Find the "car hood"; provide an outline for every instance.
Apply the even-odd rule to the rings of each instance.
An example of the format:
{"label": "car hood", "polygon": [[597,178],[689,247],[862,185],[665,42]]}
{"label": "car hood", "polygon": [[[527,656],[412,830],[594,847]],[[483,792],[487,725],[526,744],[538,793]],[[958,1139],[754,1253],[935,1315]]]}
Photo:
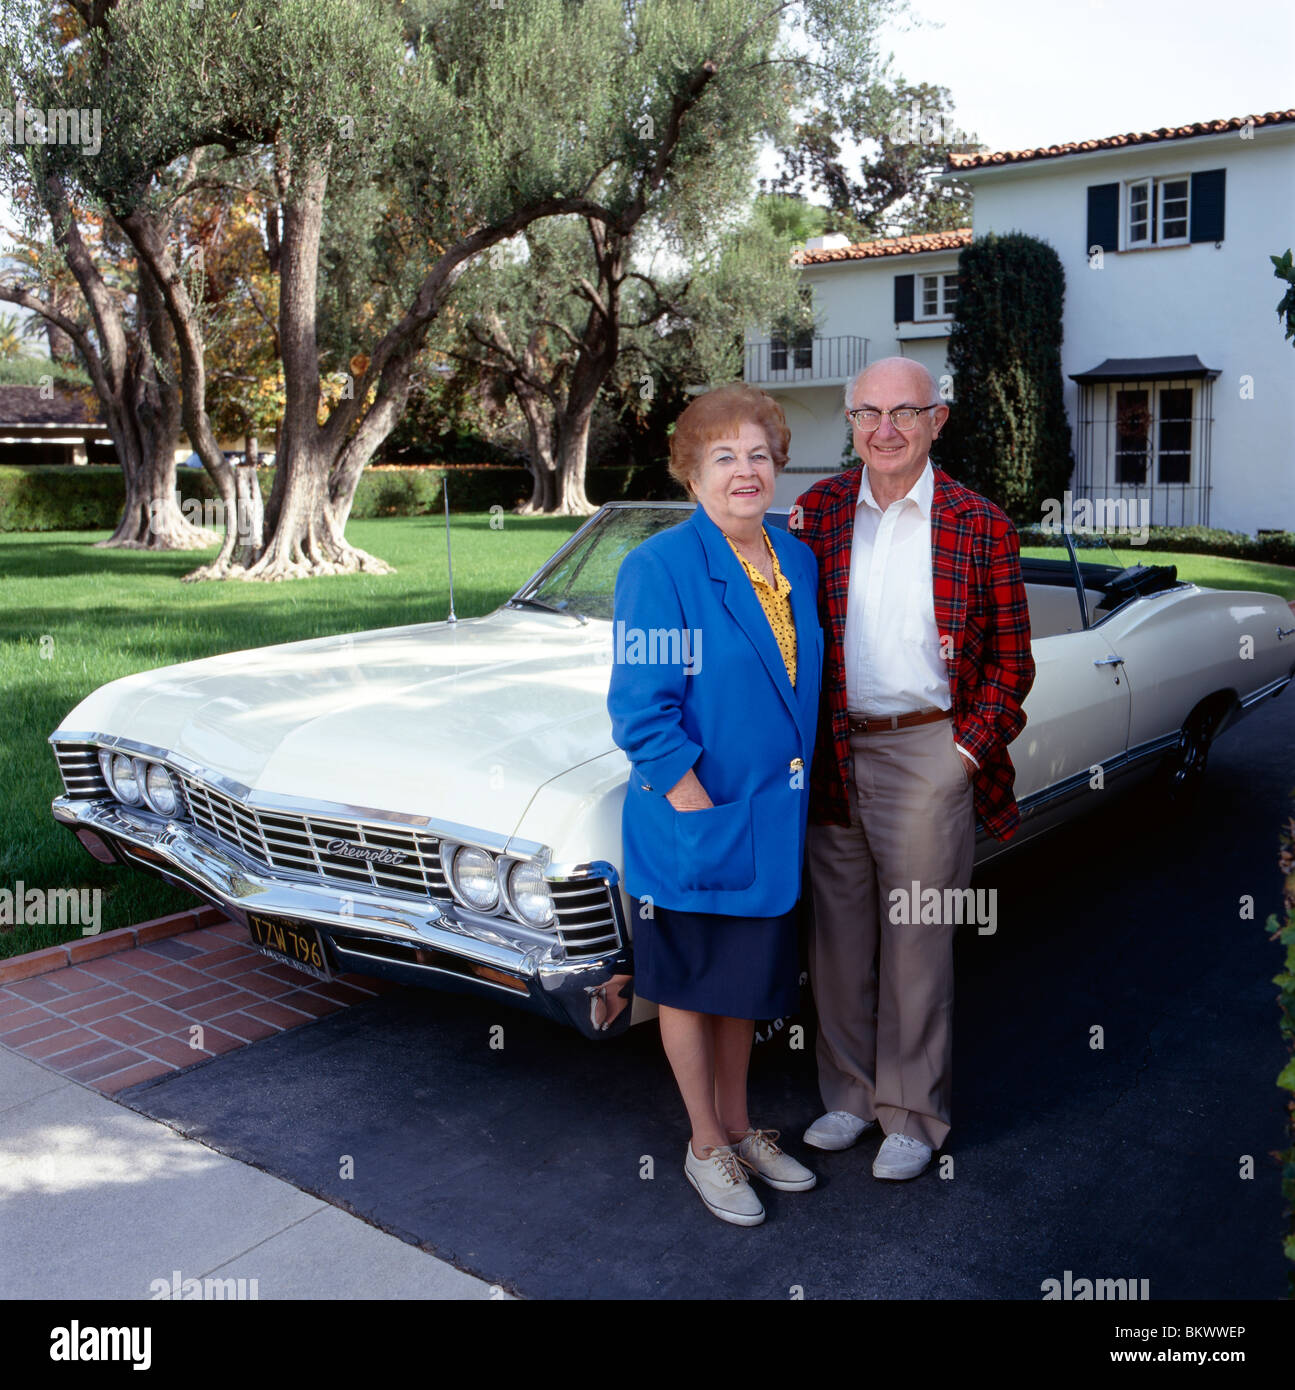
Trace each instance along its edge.
{"label": "car hood", "polygon": [[552,778],[614,749],[606,701],[611,652],[611,623],[503,609],[485,618],[413,625],[236,652],[126,677],[94,691],[65,718],[60,737],[89,733],[122,737],[174,753],[250,789],[298,801],[322,801],[422,816],[501,834],[512,833],[537,790]]}

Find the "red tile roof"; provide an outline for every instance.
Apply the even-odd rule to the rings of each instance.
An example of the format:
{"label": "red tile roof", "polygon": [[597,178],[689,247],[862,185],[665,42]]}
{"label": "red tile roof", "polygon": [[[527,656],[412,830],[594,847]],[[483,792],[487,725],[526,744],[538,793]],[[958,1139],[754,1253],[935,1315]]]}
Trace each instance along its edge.
{"label": "red tile roof", "polygon": [[880,257],[959,249],[970,244],[972,239],[972,228],[967,227],[949,231],[887,238],[853,244],[837,248],[795,252],[793,259],[798,265],[809,265],[858,260]]}
{"label": "red tile roof", "polygon": [[1133,132],[1096,139],[1030,149],[949,155],[949,172],[1062,157],[1070,154],[1191,138],[1197,136],[1239,130],[1248,126],[1263,126],[1295,122],[1295,109],[1238,117],[1198,122],[1178,127],[1164,127],[1148,132]]}

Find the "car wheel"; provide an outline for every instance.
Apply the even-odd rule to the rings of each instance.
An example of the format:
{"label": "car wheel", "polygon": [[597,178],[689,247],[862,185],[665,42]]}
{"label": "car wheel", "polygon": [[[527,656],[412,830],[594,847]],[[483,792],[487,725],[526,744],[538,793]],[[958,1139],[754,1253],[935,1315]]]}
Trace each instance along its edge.
{"label": "car wheel", "polygon": [[1208,710],[1198,710],[1191,715],[1181,731],[1179,743],[1166,760],[1162,769],[1162,782],[1165,792],[1173,802],[1188,806],[1194,803],[1202,787],[1211,743],[1219,722],[1219,713]]}

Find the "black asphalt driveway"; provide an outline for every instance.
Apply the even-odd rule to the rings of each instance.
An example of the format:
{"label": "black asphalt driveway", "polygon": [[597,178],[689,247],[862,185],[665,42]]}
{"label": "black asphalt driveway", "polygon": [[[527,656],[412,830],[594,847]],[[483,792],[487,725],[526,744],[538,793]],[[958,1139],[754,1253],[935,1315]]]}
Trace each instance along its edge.
{"label": "black asphalt driveway", "polygon": [[1284,1144],[1283,1094],[1274,1084],[1284,1059],[1272,981],[1282,959],[1262,923],[1279,906],[1278,833],[1295,787],[1295,697],[1288,692],[1233,730],[1213,750],[1202,812],[1182,821],[1139,791],[977,877],[976,886],[998,890],[997,933],[959,939],[953,1125],[945,1165],[906,1185],[877,1182],[869,1175],[876,1139],[835,1155],[804,1149],[798,1137],[818,1112],[811,1030],[799,1052],[781,1034],[756,1052],[751,1085],[754,1122],[781,1129],[787,1145],[819,1172],[818,1189],[802,1195],[760,1189],[769,1217],[756,1229],[731,1228],[708,1214],[681,1174],[687,1129],[653,1023],[603,1047],[525,1015],[454,996],[402,989],[119,1097],[217,1149],[265,1169],[507,1289],[531,1298],[781,1298],[932,1298],[1039,1299],[1046,1279],[1148,1279],[1151,1299],[1273,1299],[1285,1294],[1279,1174],[1271,1152]]}

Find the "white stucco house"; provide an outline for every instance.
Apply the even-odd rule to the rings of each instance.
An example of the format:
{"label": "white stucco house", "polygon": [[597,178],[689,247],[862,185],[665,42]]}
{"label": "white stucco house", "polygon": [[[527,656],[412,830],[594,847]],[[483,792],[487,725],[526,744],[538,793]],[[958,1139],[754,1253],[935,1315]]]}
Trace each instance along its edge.
{"label": "white stucco house", "polygon": [[820,317],[814,336],[795,344],[749,335],[744,376],[779,399],[792,430],[791,462],[779,481],[776,505],[787,505],[813,480],[841,469],[847,439],[841,388],[859,367],[884,355],[919,358],[938,379],[946,373],[947,340],[957,295],[958,254],[976,235],[1021,231],[1053,245],[1066,272],[1062,366],[1075,462],[1073,498],[1146,500],[1152,525],[1203,524],[1251,533],[1270,528],[1295,530],[1295,352],[1275,311],[1283,290],[1269,258],[1295,243],[1295,109],[1034,149],[953,157],[950,169],[974,189],[973,226],[959,231],[847,244],[844,238],[818,238],[797,255]]}

